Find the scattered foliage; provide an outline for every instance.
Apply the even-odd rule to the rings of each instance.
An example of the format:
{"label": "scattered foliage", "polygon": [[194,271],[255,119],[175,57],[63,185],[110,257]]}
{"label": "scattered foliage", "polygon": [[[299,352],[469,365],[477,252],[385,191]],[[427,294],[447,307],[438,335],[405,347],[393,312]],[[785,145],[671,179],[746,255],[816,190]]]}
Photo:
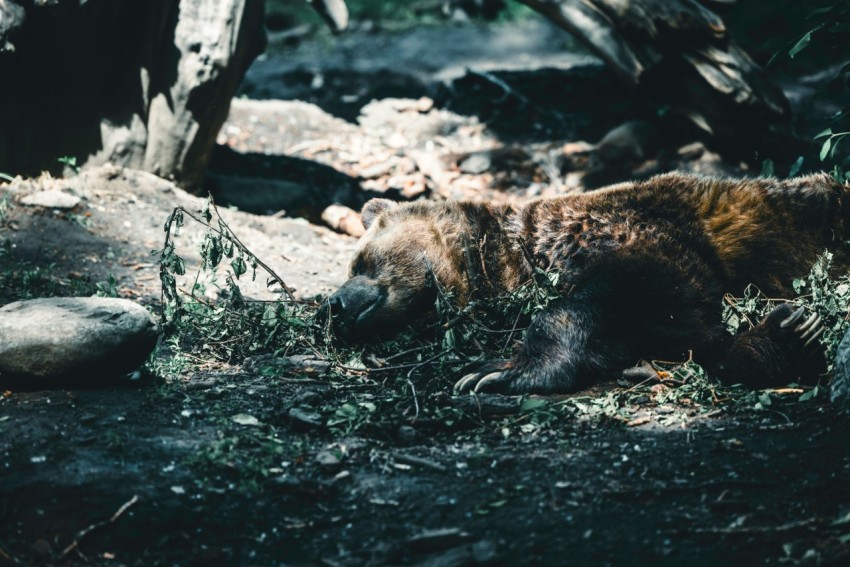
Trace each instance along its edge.
{"label": "scattered foliage", "polygon": [[77,158],[74,156],[62,156],[57,159],[57,162],[64,165],[75,173],[79,174],[81,169],[77,162]]}
{"label": "scattered foliage", "polygon": [[[241,364],[248,358],[252,380],[310,381],[315,375],[338,392],[329,403],[310,403],[308,422],[336,436],[385,434],[409,422],[472,436],[495,427],[500,436],[553,434],[559,422],[609,423],[630,426],[651,422],[661,425],[681,425],[701,414],[743,408],[759,411],[770,407],[779,395],[770,391],[752,392],[738,386],[719,385],[694,361],[647,361],[637,383],[623,381],[603,393],[556,398],[492,399],[449,396],[451,385],[469,363],[511,357],[534,313],[558,296],[558,273],[539,271],[522,287],[495,300],[479,301],[474,298],[465,306],[458,306],[451,291],[438,287],[436,324],[409,329],[394,338],[370,345],[340,345],[331,340],[328,322],[317,318],[318,303],[295,301],[282,279],[245,247],[223,219],[211,201],[202,212],[176,208],[165,224],[166,239],[160,255],[165,338],[150,369],[172,382],[186,373],[187,361]],[[801,295],[797,300],[820,312],[830,329],[822,338],[831,353],[843,330],[850,297],[850,276],[836,280],[828,278],[830,255],[824,255],[807,278],[794,282]],[[726,298],[725,322],[733,333],[759,320],[778,300],[767,299],[751,287],[742,299]],[[222,460],[239,447],[256,452],[264,443],[240,445],[232,439],[205,457],[206,462]],[[199,255],[191,262],[183,241],[196,243]],[[810,399],[818,390],[794,389]],[[260,423],[268,435],[276,435],[273,425]],[[200,238],[182,232],[203,232]]]}
{"label": "scattered foliage", "polygon": [[[167,334],[177,331],[182,345],[199,354],[223,361],[241,360],[254,353],[281,350],[285,352],[299,342],[307,325],[309,305],[295,301],[285,283],[246,248],[231,231],[210,201],[205,210],[193,213],[178,206],[165,222],[166,239],[162,250],[154,251],[160,258],[160,272],[162,287],[162,314]],[[186,262],[176,252],[176,242],[187,216],[205,228],[205,234],[200,245],[200,264],[193,278],[186,278]],[[287,301],[246,299],[238,282],[244,277],[256,281],[258,268],[267,273],[267,286],[279,286],[276,291],[286,294]],[[225,273],[223,286],[217,276],[222,269]]]}
{"label": "scattered foliage", "polygon": [[794,298],[769,298],[752,285],[747,288],[743,297],[735,299],[728,295],[724,300],[723,320],[731,334],[751,328],[777,305],[790,301],[820,315],[823,321],[825,329],[819,340],[823,346],[828,366],[828,371],[832,371],[832,364],[838,344],[849,326],[848,319],[850,312],[850,274],[836,274],[831,270],[833,254],[826,250],[812,268],[807,277],[793,280],[793,287],[798,296]]}
{"label": "scattered foliage", "polygon": [[[784,54],[790,59],[796,59],[802,54],[811,52],[811,58],[820,64],[832,62],[836,65],[835,77],[830,86],[831,90],[846,90],[850,84],[850,45],[850,3],[846,0],[809,0],[804,3],[809,10],[805,20],[807,30],[794,40],[787,51],[781,50],[774,55],[774,59]],[[819,155],[819,160],[831,168],[833,176],[839,181],[844,182],[849,180],[850,164],[847,152],[837,153],[838,146],[850,133],[850,124],[846,121],[850,113],[850,108],[846,107],[836,112],[830,119],[831,125],[815,136],[815,140],[822,139]]]}

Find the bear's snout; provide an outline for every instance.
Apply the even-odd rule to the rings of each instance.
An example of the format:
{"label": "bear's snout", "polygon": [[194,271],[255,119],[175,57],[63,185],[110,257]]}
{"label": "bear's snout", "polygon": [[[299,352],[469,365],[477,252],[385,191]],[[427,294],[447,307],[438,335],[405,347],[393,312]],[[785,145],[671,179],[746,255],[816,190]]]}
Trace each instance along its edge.
{"label": "bear's snout", "polygon": [[323,318],[331,318],[333,331],[340,337],[351,340],[364,340],[370,338],[373,333],[372,325],[374,317],[377,314],[385,298],[385,294],[380,287],[371,282],[367,277],[357,276],[347,281],[339,290],[327,298],[323,304],[320,313]]}

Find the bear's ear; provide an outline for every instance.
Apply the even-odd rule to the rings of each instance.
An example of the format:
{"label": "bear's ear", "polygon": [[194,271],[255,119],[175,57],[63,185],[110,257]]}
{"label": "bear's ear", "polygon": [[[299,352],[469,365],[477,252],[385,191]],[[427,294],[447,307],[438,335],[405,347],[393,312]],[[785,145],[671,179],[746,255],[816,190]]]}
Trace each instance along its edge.
{"label": "bear's ear", "polygon": [[379,198],[374,198],[366,202],[361,211],[361,220],[364,228],[368,229],[372,224],[379,214],[386,210],[397,206],[397,204],[391,200]]}

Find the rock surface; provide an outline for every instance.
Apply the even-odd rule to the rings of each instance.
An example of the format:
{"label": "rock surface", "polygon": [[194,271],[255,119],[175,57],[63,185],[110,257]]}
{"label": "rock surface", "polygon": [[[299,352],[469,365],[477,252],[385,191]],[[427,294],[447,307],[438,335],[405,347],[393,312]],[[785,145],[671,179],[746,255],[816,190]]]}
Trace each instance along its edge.
{"label": "rock surface", "polygon": [[9,382],[29,388],[86,386],[131,371],[142,363],[155,346],[158,328],[148,311],[136,303],[125,299],[92,297],[88,298],[51,298],[15,302],[0,308],[0,382]]}
{"label": "rock surface", "polygon": [[[0,185],[0,203],[7,203],[0,224],[0,305],[21,299],[21,295],[3,287],[7,268],[18,266],[16,272],[36,269],[50,277],[49,281],[86,278],[93,282],[105,282],[114,277],[120,296],[147,304],[158,302],[161,293],[157,257],[150,254],[163,246],[163,224],[177,205],[189,211],[200,211],[206,206],[206,199],[190,195],[170,182],[149,173],[115,166],[89,168],[69,179],[56,179],[47,175]],[[220,207],[223,218],[241,240],[303,298],[332,293],[346,280],[347,270],[357,240],[298,219],[259,216]],[[44,213],[37,208],[24,206],[21,200],[39,192],[60,188],[82,198],[73,215]],[[198,245],[206,232],[200,224],[191,221],[185,228],[177,250],[189,268],[197,268],[201,261]],[[277,297],[266,290],[262,277],[245,289],[253,298],[270,299]],[[48,294],[65,296],[79,294],[72,286],[64,285]],[[8,257],[4,257],[4,241],[8,242]]]}
{"label": "rock surface", "polygon": [[47,208],[68,209],[72,209],[80,203],[80,198],[65,192],[57,190],[48,190],[29,195],[21,199],[21,203],[28,206],[38,206]]}

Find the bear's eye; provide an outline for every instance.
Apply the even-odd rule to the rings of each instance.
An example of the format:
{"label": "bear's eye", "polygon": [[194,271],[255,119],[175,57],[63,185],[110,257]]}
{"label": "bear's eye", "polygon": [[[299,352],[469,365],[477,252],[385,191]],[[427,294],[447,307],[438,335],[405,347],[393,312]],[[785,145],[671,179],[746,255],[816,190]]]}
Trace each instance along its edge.
{"label": "bear's eye", "polygon": [[362,256],[358,258],[353,266],[351,271],[353,276],[364,274],[367,270],[366,262]]}

